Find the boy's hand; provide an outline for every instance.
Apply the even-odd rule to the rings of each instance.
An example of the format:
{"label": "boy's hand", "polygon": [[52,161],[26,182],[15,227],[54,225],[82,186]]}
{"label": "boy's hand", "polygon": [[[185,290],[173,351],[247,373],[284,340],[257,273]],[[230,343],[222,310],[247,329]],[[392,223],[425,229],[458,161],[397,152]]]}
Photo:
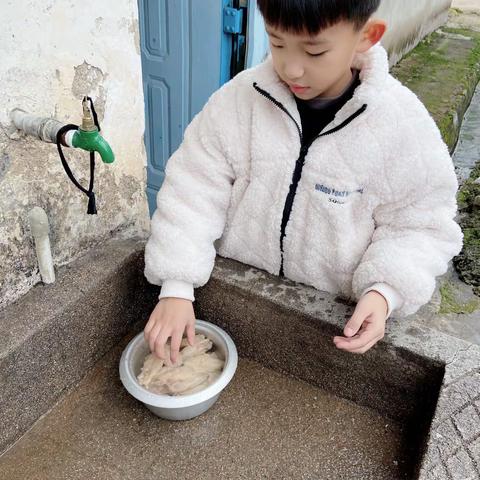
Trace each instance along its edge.
{"label": "boy's hand", "polygon": [[361,297],[352,316],[345,326],[344,331],[345,337],[339,336],[335,336],[333,340],[337,348],[345,350],[354,353],[364,353],[372,347],[379,340],[384,337],[386,318],[388,310],[388,305],[384,297],[378,292],[371,290]]}
{"label": "boy's hand", "polygon": [[[149,346],[152,353],[164,360],[167,365],[171,362],[176,363],[184,330],[186,329],[187,337],[189,344],[193,346],[195,337],[195,318],[192,301],[187,299],[172,297],[163,297],[159,301],[150,316],[144,330],[144,337]],[[169,337],[171,337],[170,354],[170,358],[166,358],[165,351],[165,345]]]}

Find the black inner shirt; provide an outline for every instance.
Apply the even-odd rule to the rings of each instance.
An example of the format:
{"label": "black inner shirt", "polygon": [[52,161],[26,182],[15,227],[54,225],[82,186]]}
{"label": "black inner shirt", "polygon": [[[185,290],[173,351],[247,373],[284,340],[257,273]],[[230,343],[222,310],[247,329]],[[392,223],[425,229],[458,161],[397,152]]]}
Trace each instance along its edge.
{"label": "black inner shirt", "polygon": [[351,99],[356,88],[360,85],[359,70],[352,69],[352,78],[351,82],[339,96],[331,98],[316,97],[312,99],[306,100],[300,99],[294,96],[301,119],[302,126],[303,142],[309,144],[323,129],[327,125],[334,119],[335,115],[348,100]]}

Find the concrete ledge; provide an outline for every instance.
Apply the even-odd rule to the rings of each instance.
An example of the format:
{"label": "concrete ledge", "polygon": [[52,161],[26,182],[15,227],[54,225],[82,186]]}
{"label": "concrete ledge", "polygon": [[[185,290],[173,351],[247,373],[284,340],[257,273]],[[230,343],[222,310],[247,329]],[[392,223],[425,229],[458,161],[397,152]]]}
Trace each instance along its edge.
{"label": "concrete ledge", "polygon": [[[340,332],[355,307],[339,297],[271,275],[259,269],[217,256],[211,279],[205,286],[196,290],[195,312],[197,317],[218,324],[232,335],[241,357],[252,359],[283,374],[293,376],[347,399],[371,408],[406,425],[406,442],[418,452],[418,457],[412,459],[410,478],[426,479],[477,478],[480,464],[480,350],[478,346],[437,332],[416,322],[420,316],[424,325],[436,312],[428,304],[416,315],[402,319],[390,318],[385,339],[364,355],[354,355],[336,349],[331,338]],[[125,241],[106,244],[64,269],[54,285],[36,287],[20,301],[0,313],[0,319],[6,326],[7,336],[0,339],[1,434],[2,448],[13,442],[69,388],[76,384],[91,366],[129,331],[142,327],[156,302],[158,287],[149,286],[143,276],[143,241]]]}
{"label": "concrete ledge", "polygon": [[56,283],[49,285],[39,284],[26,295],[0,312],[0,322],[3,334],[0,338],[0,446],[0,453],[17,439],[71,387],[77,384],[87,371],[130,330],[133,323],[149,314],[159,289],[149,287],[143,276],[143,256],[144,242],[133,240],[122,241],[110,241],[93,250],[83,257],[59,270]]}
{"label": "concrete ledge", "polygon": [[[478,346],[440,333],[415,323],[416,316],[428,317],[434,314],[427,305],[416,315],[401,319],[390,318],[385,338],[365,355],[356,355],[337,350],[331,338],[341,332],[346,320],[353,313],[354,305],[346,303],[343,299],[307,286],[278,278],[265,272],[229,259],[218,257],[211,279],[204,287],[197,289],[195,309],[197,317],[218,324],[232,335],[241,356],[255,360],[282,373],[294,376],[359,404],[373,408],[385,415],[409,424],[409,439],[418,446],[418,458],[412,460],[412,478],[433,478],[430,472],[448,466],[451,475],[455,474],[455,458],[468,456],[473,473],[480,474],[480,452],[478,446],[480,430],[480,350]],[[453,428],[455,437],[445,437],[442,433],[447,426]],[[453,427],[463,420],[463,427]],[[466,413],[476,414],[467,420]],[[462,429],[470,429],[463,435]]]}

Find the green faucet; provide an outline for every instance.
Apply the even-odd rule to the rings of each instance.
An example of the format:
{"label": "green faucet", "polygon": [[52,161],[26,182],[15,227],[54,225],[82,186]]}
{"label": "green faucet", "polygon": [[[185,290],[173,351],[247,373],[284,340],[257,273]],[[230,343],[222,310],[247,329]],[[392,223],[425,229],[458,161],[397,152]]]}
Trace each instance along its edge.
{"label": "green faucet", "polygon": [[74,147],[83,149],[92,152],[98,152],[100,155],[104,163],[110,163],[114,162],[114,155],[112,149],[106,141],[100,134],[98,129],[95,123],[86,97],[82,100],[83,114],[82,123],[78,130],[74,134],[72,140],[72,144]]}

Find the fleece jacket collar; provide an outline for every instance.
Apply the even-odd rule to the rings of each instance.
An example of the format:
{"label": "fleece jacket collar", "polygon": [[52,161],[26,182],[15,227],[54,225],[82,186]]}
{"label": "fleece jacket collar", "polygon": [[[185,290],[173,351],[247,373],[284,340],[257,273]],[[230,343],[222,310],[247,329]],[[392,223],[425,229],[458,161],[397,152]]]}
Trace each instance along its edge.
{"label": "fleece jacket collar", "polygon": [[[384,91],[383,87],[389,73],[388,53],[380,44],[376,44],[364,53],[356,53],[351,66],[360,70],[359,77],[362,83],[356,89],[352,98],[336,113],[335,117],[328,127],[329,129],[337,127],[354,114],[366,104],[369,111],[373,111],[379,102],[378,93]],[[256,76],[253,84],[265,91],[278,102],[282,104],[297,123],[301,126],[301,121],[294,97],[287,84],[281,80],[274,68],[271,52],[256,71]]]}

